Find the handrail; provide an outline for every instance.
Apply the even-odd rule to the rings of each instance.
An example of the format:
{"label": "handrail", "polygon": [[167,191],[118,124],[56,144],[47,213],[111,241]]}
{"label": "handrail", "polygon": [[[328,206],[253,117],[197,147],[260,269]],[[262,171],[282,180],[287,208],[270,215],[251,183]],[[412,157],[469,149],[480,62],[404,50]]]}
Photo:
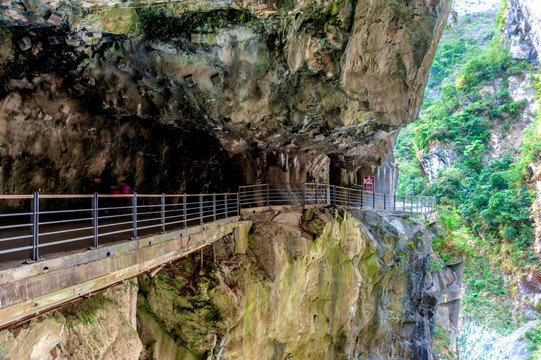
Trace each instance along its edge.
{"label": "handrail", "polygon": [[[240,186],[235,193],[227,192],[207,194],[63,194],[42,194],[35,192],[31,195],[0,195],[0,200],[21,200],[30,199],[30,208],[23,212],[0,213],[0,255],[16,253],[22,251],[31,250],[30,262],[41,260],[40,249],[60,244],[79,243],[90,240],[91,249],[99,248],[106,241],[127,240],[127,235],[117,239],[118,234],[131,234],[132,239],[137,239],[141,231],[156,229],[164,233],[240,215],[242,209],[261,207],[290,205],[305,206],[323,206],[334,205],[345,206],[356,209],[368,209],[414,213],[426,213],[435,210],[435,197],[423,197],[399,196],[319,183],[286,183],[282,184],[261,184]],[[62,205],[50,211],[54,199],[62,201]],[[40,200],[48,200],[46,209],[40,208]],[[78,205],[72,205],[65,205],[67,199],[73,201]],[[23,230],[30,228],[29,233]]]}

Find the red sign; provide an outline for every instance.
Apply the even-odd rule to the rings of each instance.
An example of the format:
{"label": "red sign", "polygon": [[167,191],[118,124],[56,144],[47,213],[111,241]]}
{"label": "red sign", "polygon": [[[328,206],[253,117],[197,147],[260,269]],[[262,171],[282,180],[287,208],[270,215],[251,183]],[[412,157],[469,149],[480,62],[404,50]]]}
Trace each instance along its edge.
{"label": "red sign", "polygon": [[374,192],[375,190],[375,180],[374,176],[362,176],[362,180],[363,190],[367,191],[371,191]]}

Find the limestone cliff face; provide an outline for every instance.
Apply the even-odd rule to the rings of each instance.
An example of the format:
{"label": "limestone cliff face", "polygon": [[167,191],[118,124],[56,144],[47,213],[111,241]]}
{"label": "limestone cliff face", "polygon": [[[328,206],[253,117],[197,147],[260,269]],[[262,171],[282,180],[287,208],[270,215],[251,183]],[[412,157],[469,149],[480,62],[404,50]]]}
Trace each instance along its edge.
{"label": "limestone cliff face", "polygon": [[510,49],[513,57],[533,61],[537,61],[537,57],[541,52],[541,8],[538,2],[534,0],[508,0],[508,7],[507,16],[504,33],[510,40]]}
{"label": "limestone cliff face", "polygon": [[432,359],[431,343],[438,292],[426,268],[430,252],[429,235],[422,225],[392,216],[388,217],[370,213],[349,214],[331,208],[322,212],[265,212],[251,217],[254,222],[245,254],[233,252],[222,247],[217,250],[218,266],[209,266],[213,259],[211,250],[203,255],[206,264],[201,268],[199,258],[177,263],[165,268],[154,277],[143,279],[139,301],[139,331],[148,335],[145,341],[147,354],[171,352],[170,343],[177,344],[173,352],[185,354],[186,359],[199,359],[203,355],[218,359]]}
{"label": "limestone cliff face", "polygon": [[[511,49],[515,57],[536,60],[541,52],[541,7],[538,2],[527,0],[520,1],[514,0],[509,0],[507,15],[507,20],[505,26],[505,32],[511,41]],[[541,219],[538,214],[541,207],[541,200],[539,193],[541,188],[540,163],[540,159],[536,159],[530,166],[531,182],[531,187],[536,189],[538,194],[532,210],[532,216],[535,221],[536,234],[535,250],[541,254]],[[529,273],[529,278],[538,276]],[[528,296],[529,301],[534,298]]]}
{"label": "limestone cliff face", "polygon": [[[391,151],[398,128],[416,118],[430,65],[450,8],[450,0],[379,1],[341,1],[246,2],[212,1],[167,4],[84,2],[85,8],[46,1],[0,8],[4,26],[0,46],[0,142],[2,165],[1,186],[4,192],[26,192],[39,189],[50,191],[84,191],[86,180],[96,175],[113,182],[128,177],[140,191],[181,191],[204,187],[211,189],[261,181],[277,182],[314,180],[348,184],[357,182],[360,175],[374,174],[379,166],[393,167]],[[383,171],[381,179],[391,184],[395,173]]]}
{"label": "limestone cliff face", "polygon": [[90,358],[128,360],[221,359],[239,360],[324,359],[432,359],[432,337],[441,285],[433,279],[428,267],[431,258],[430,233],[421,222],[395,215],[370,212],[348,212],[332,207],[321,210],[268,211],[251,215],[252,226],[247,236],[226,238],[200,253],[168,265],[158,272],[146,275],[91,298],[63,308],[54,314],[41,317],[17,329],[0,332],[0,359],[86,359]]}
{"label": "limestone cliff face", "polygon": [[0,332],[0,359],[10,360],[95,359],[138,359],[143,347],[136,331],[136,315],[137,281],[131,280],[123,284],[75,304],[68,305],[52,313],[33,320],[15,329]]}

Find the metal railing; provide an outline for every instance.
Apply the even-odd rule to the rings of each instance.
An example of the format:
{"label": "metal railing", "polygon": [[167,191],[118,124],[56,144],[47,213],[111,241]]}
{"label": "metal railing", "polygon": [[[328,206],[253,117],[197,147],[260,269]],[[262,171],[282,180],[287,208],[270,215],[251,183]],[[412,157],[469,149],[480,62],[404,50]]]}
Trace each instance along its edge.
{"label": "metal railing", "polygon": [[46,195],[35,192],[31,195],[1,195],[2,208],[9,209],[0,214],[0,255],[5,257],[4,261],[14,260],[24,252],[30,252],[30,261],[39,261],[43,254],[87,248],[97,248],[102,245],[181,229],[239,215],[241,209],[283,205],[340,205],[363,209],[385,210],[423,213],[435,210],[435,199],[430,197],[401,197],[324,184],[306,183],[302,184],[265,184],[240,187],[238,193],[157,195],[138,194],[120,195],[99,194],[77,195]]}
{"label": "metal railing", "polygon": [[426,213],[435,210],[436,202],[435,197],[409,196],[399,196],[360,190],[332,185],[313,183],[304,183],[302,184],[266,184],[243,186],[239,188],[240,209],[246,208],[279,205],[337,205],[348,206],[361,209],[370,209],[388,211],[396,211],[416,213]]}

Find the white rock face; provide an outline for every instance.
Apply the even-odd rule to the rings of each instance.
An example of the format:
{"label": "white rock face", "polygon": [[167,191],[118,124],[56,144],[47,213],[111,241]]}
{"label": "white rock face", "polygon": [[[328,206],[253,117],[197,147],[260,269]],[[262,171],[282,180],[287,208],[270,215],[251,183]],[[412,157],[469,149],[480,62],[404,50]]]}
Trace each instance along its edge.
{"label": "white rock face", "polygon": [[[516,102],[524,102],[524,108],[516,120],[512,121],[503,120],[503,123],[496,123],[490,133],[490,139],[492,151],[487,155],[486,161],[500,157],[502,154],[507,153],[518,155],[519,150],[522,143],[523,132],[534,120],[539,107],[535,95],[535,89],[530,77],[527,73],[520,75],[513,75],[509,77],[509,84],[507,89],[512,100]],[[494,85],[493,89],[497,89]]]}
{"label": "white rock face", "polygon": [[477,323],[467,320],[461,330],[458,340],[459,351],[461,360],[481,360],[494,349],[495,344],[502,339],[503,336],[494,330],[488,329]]}
{"label": "white rock face", "polygon": [[487,360],[518,360],[527,359],[532,352],[526,348],[529,342],[530,341],[523,339],[525,332],[536,327],[536,321],[532,321],[518,329],[511,334],[503,338],[495,345],[493,349],[486,357]]}
{"label": "white rock face", "polygon": [[523,326],[507,336],[503,336],[497,332],[486,328],[478,323],[467,321],[462,329],[459,339],[460,360],[520,360],[527,359],[532,352],[526,348],[530,341],[523,339],[525,333],[537,325],[537,321],[532,321]]}
{"label": "white rock face", "polygon": [[455,0],[453,3],[453,9],[459,16],[462,15],[476,13],[491,11],[497,11],[499,7],[500,1],[498,0]]}
{"label": "white rock face", "polygon": [[510,45],[511,55],[518,59],[535,60],[539,53],[541,53],[541,3],[537,0],[509,0],[505,33],[510,40]]}
{"label": "white rock face", "polygon": [[448,167],[454,163],[456,158],[456,154],[454,150],[442,146],[438,143],[431,144],[429,153],[424,153],[421,155],[420,162],[423,170],[426,174],[430,182],[433,182],[436,178],[438,173]]}
{"label": "white rock face", "polygon": [[509,94],[513,101],[517,102],[525,100],[527,104],[524,110],[523,117],[526,117],[532,120],[534,119],[539,106],[535,98],[535,90],[534,85],[531,80],[530,76],[518,75],[514,75],[509,77]]}

